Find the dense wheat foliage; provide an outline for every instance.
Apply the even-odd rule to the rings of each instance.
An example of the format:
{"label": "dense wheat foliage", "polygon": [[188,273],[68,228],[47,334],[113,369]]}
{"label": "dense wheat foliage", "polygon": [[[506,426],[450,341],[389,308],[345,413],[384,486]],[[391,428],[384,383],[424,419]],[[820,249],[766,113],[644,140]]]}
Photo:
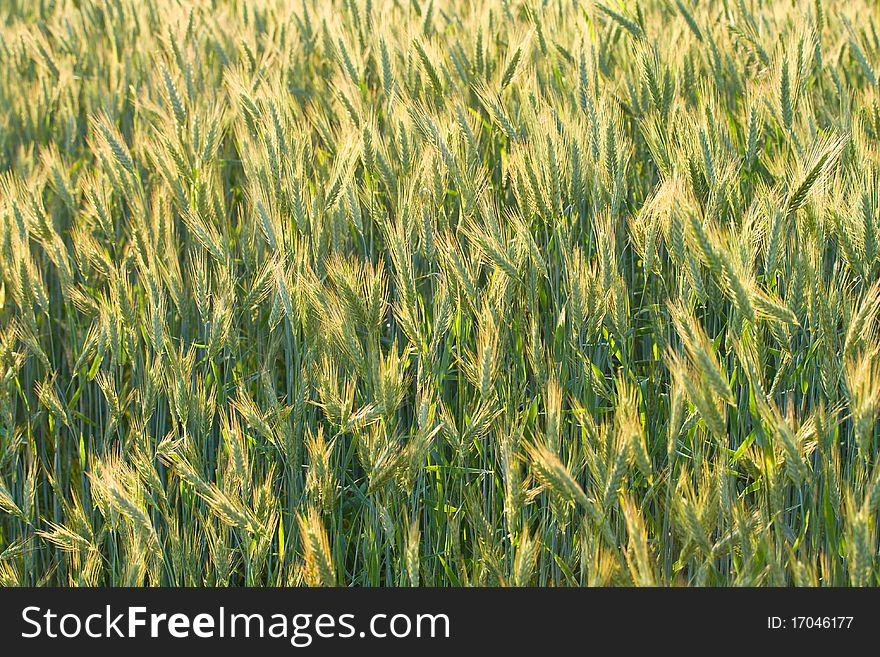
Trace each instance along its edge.
{"label": "dense wheat foliage", "polygon": [[647,0],[626,5],[575,0],[213,0],[4,0],[0,31],[0,583],[8,585],[867,585],[878,583],[880,352],[880,37],[876,2]]}

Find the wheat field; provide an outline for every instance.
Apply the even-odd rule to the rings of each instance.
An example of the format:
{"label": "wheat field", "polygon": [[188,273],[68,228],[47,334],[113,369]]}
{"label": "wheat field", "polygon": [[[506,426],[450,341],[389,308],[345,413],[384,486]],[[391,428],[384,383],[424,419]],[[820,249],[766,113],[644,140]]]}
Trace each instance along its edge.
{"label": "wheat field", "polygon": [[878,3],[865,1],[523,0],[3,0],[0,11],[0,584],[7,586],[862,586],[878,584],[880,313],[880,44]]}

